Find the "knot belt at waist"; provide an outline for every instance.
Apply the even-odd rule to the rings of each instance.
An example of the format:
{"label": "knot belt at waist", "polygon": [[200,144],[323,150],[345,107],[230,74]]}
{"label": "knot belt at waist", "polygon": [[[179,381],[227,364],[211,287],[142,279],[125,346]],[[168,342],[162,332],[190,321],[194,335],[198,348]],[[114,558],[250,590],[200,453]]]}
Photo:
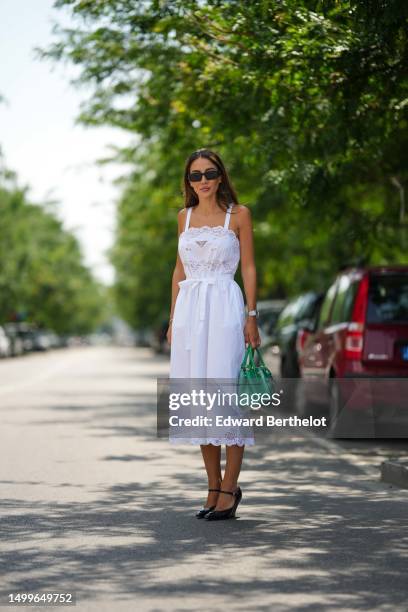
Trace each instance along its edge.
{"label": "knot belt at waist", "polygon": [[[192,289],[195,287],[199,287],[199,320],[204,320],[205,316],[205,311],[207,290],[209,285],[212,285],[222,281],[234,281],[234,274],[228,273],[220,274],[210,277],[190,277],[178,282],[179,288]],[[188,338],[186,338],[186,343],[185,348],[191,348],[191,338],[192,328],[191,326],[192,322],[190,319],[189,326]]]}
{"label": "knot belt at waist", "polygon": [[234,279],[234,275],[229,273],[223,274],[218,274],[212,277],[193,277],[187,278],[183,280],[178,283],[180,288],[184,286],[189,287],[194,287],[199,286],[199,316],[200,320],[203,320],[205,316],[205,311],[206,297],[207,289],[209,284],[215,284],[220,281],[228,280],[233,281]]}

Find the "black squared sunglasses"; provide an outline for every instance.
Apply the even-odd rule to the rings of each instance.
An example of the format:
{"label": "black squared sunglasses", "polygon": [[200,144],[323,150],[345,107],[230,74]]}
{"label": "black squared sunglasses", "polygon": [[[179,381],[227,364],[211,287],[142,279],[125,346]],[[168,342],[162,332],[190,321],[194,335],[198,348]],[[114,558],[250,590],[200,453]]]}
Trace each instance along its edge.
{"label": "black squared sunglasses", "polygon": [[209,169],[204,172],[196,171],[191,172],[188,177],[191,182],[198,182],[202,180],[202,175],[203,177],[204,175],[207,180],[213,180],[217,178],[217,177],[221,175],[221,173],[219,169]]}

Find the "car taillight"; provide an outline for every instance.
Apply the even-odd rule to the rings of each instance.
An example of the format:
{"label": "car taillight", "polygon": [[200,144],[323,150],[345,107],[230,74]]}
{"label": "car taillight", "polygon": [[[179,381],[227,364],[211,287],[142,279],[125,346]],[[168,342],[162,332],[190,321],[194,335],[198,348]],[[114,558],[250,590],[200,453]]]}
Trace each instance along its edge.
{"label": "car taillight", "polygon": [[296,350],[299,356],[303,350],[306,339],[309,334],[308,330],[303,329],[299,329],[297,333],[296,344]]}
{"label": "car taillight", "polygon": [[345,340],[345,357],[348,359],[361,359],[362,355],[363,345],[363,341],[364,325],[360,323],[350,323],[347,328]]}
{"label": "car taillight", "polygon": [[368,297],[368,288],[369,280],[367,275],[361,281],[358,288],[353,308],[351,320],[347,327],[345,341],[345,358],[357,360],[362,359],[364,332],[364,327]]}

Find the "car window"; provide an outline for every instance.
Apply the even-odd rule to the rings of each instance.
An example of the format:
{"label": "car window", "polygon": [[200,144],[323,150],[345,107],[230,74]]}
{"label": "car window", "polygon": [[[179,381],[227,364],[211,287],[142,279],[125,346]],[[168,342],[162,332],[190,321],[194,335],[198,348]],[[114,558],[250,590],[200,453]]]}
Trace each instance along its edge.
{"label": "car window", "polygon": [[327,325],[329,322],[330,313],[337,287],[337,280],[328,290],[324,299],[322,306],[320,310],[319,318],[317,328],[320,329]]}
{"label": "car window", "polygon": [[263,328],[265,332],[275,326],[278,315],[277,311],[272,309],[268,310],[260,311],[258,321],[258,326]]}
{"label": "car window", "polygon": [[302,295],[301,295],[296,302],[293,313],[294,320],[297,321],[302,317],[302,311],[304,310],[304,306],[306,301],[306,296]]}
{"label": "car window", "polygon": [[352,282],[349,276],[344,275],[339,278],[338,285],[338,290],[334,301],[332,313],[330,321],[330,324],[341,323],[349,320],[354,299],[358,285],[358,282]]}
{"label": "car window", "polygon": [[351,282],[345,294],[343,308],[343,321],[350,321],[352,313],[354,302],[360,282],[360,281],[355,281]]}
{"label": "car window", "polygon": [[298,311],[296,315],[296,320],[299,320],[309,318],[313,316],[315,312],[316,296],[315,294],[306,294]]}
{"label": "car window", "polygon": [[279,327],[286,325],[292,321],[293,317],[299,298],[296,298],[287,304],[281,313],[279,317],[278,322]]}
{"label": "car window", "polygon": [[367,319],[367,323],[408,323],[408,274],[397,273],[382,275],[372,275],[370,279],[368,296]]}

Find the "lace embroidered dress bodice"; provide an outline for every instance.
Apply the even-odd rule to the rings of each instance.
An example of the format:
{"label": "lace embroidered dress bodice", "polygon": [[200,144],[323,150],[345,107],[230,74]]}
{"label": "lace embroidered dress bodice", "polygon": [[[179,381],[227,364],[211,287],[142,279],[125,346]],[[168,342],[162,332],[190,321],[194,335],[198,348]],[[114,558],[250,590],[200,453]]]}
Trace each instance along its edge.
{"label": "lace embroidered dress bodice", "polygon": [[[187,278],[192,277],[199,277],[214,276],[219,273],[234,276],[238,266],[240,258],[240,248],[239,241],[234,231],[228,228],[225,225],[212,227],[208,226],[198,227],[190,227],[181,233],[179,239],[179,250],[183,263],[184,270]],[[190,207],[187,214],[192,212]]]}

